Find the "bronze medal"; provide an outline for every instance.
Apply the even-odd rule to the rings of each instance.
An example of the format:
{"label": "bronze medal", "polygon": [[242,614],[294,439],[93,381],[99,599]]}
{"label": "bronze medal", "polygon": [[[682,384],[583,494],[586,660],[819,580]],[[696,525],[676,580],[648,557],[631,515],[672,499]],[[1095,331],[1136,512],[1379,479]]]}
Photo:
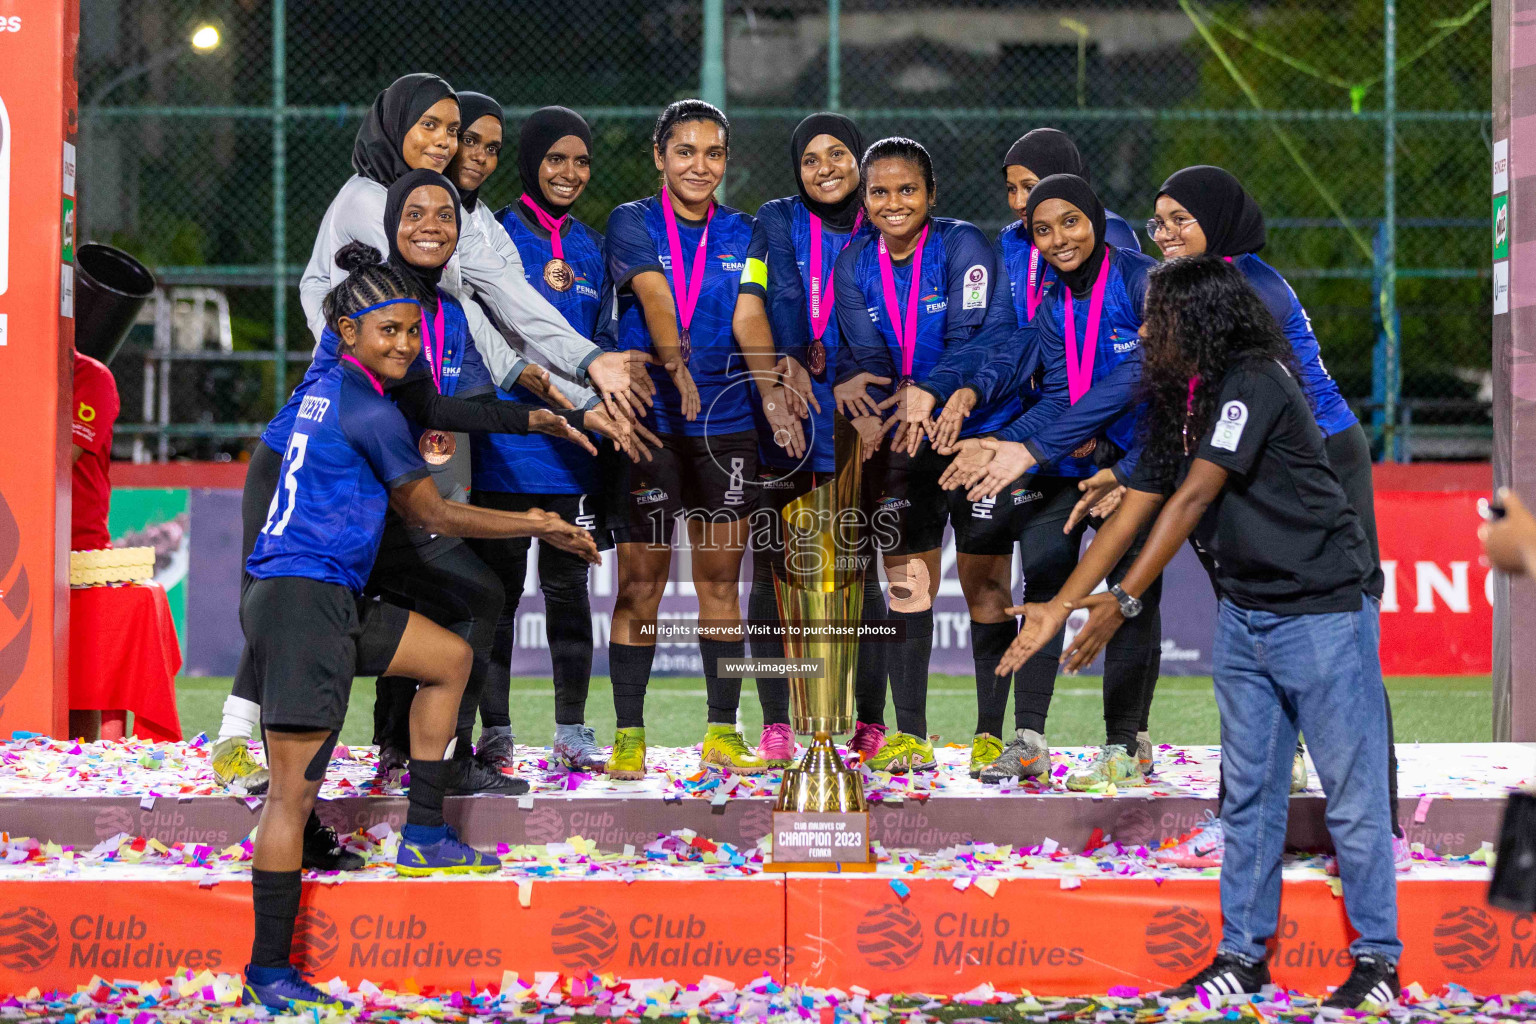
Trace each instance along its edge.
{"label": "bronze medal", "polygon": [[808,351],[807,368],[812,375],[820,376],[826,370],[826,349],[820,338],[814,340]]}
{"label": "bronze medal", "polygon": [[1096,448],[1097,444],[1096,439],[1090,439],[1076,448],[1070,453],[1071,457],[1078,458],[1084,458],[1091,454]]}
{"label": "bronze medal", "polygon": [[908,387],[915,386],[915,382],[914,378],[908,375],[901,378],[897,385],[897,390],[900,391],[900,390]]}
{"label": "bronze medal", "polygon": [[569,290],[573,287],[575,279],[574,271],[568,263],[561,258],[556,257],[546,263],[543,269],[543,278],[546,284],[552,289],[559,292],[564,292]]}
{"label": "bronze medal", "polygon": [[452,433],[436,430],[427,430],[422,433],[418,443],[419,452],[428,464],[436,466],[446,464],[453,456],[456,449],[456,439]]}
{"label": "bronze medal", "polygon": [[687,328],[683,328],[679,333],[679,346],[680,358],[685,365],[689,362],[691,355],[691,339],[690,332]]}

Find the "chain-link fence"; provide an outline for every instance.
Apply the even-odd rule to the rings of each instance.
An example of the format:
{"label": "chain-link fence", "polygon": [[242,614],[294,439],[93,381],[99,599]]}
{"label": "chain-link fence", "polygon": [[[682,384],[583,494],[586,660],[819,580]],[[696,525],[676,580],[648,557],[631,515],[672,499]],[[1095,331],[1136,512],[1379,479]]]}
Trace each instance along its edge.
{"label": "chain-link fence", "polygon": [[[507,105],[510,142],[527,111],[554,102],[581,110],[594,126],[594,179],[575,213],[600,228],[612,207],[655,188],[647,134],[660,106],[696,94],[725,106],[734,123],[726,200],[745,210],[793,190],[786,141],[800,116],[830,106],[857,117],[867,140],[898,132],[924,142],[936,158],[940,211],[994,232],[1009,220],[1000,161],[1010,141],[1034,126],[1055,125],[1076,137],[1107,206],[1139,226],[1166,174],[1190,163],[1217,163],[1235,172],[1265,207],[1271,234],[1265,256],[1288,276],[1311,315],[1330,369],[1373,431],[1381,458],[1486,458],[1490,445],[1490,17],[1488,0],[1324,0],[1105,0],[1073,7],[963,0],[782,0],[765,6],[718,0],[410,4],[331,0],[262,4],[239,0],[83,0],[81,45],[81,237],[116,243],[152,265],[167,290],[156,327],[142,327],[114,364],[124,398],[122,441],[138,457],[238,457],[301,373],[311,345],[293,289],[322,213],[349,172],[352,137],[371,98],[402,72],[427,69]],[[517,196],[511,144],[483,194],[496,208]],[[203,23],[220,30],[218,48],[198,53],[187,42]]]}

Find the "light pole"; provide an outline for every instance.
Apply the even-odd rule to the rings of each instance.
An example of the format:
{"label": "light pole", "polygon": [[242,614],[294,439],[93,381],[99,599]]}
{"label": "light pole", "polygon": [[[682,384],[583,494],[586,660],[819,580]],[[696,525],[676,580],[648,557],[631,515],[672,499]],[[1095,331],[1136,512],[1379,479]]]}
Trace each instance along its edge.
{"label": "light pole", "polygon": [[146,60],[123,70],[95,90],[84,106],[88,109],[100,106],[106,97],[122,85],[186,55],[189,51],[204,54],[212,53],[220,47],[222,40],[220,30],[212,24],[204,23],[196,28],[186,42],[168,47],[154,54]]}

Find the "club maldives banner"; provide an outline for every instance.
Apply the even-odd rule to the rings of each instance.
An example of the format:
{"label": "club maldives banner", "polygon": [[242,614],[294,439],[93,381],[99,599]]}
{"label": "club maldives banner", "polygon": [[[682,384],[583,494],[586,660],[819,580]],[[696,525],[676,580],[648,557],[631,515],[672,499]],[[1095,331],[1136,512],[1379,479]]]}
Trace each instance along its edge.
{"label": "club maldives banner", "polygon": [[[1491,606],[1488,569],[1479,562],[1477,500],[1486,490],[1427,491],[1381,490],[1375,496],[1386,586],[1381,613],[1383,666],[1388,675],[1486,674],[1491,671]],[[186,566],[186,611],[183,641],[188,675],[233,675],[242,644],[237,618],[239,583],[239,491],[227,489],[194,489],[184,504],[157,490],[155,507],[175,511],[176,538],[191,544],[173,563]],[[1215,602],[1208,578],[1187,546],[1167,569],[1162,606],[1162,674],[1169,676],[1209,674]],[[936,602],[932,670],[938,674],[972,675],[970,619],[956,573],[952,539],[945,542],[941,588]],[[511,668],[514,675],[545,676],[550,671],[544,605],[536,573],[536,559],[531,559],[517,613],[517,642]],[[590,577],[596,652],[594,672],[605,675],[607,642],[616,583],[614,555],[610,550]],[[679,550],[661,607],[661,619],[686,623],[697,619],[697,606],[687,551]],[[696,644],[661,643],[654,663],[657,674],[697,676],[703,671]],[[120,489],[114,497],[114,522],[119,502],[138,501]]]}
{"label": "club maldives banner", "polygon": [[[958,994],[983,984],[1046,995],[1105,991],[1116,985],[1149,991],[1180,982],[1210,960],[1221,932],[1217,879],[1088,879],[1071,888],[1058,878],[978,879],[962,889],[953,879],[789,875],[636,882],[577,880],[450,880],[405,883],[385,878],[338,885],[306,884],[295,937],[295,955],[311,977],[399,988],[535,985],[538,971],[583,979],[590,973],[694,983],[717,979],[737,986],[766,975],[783,984]],[[249,882],[226,881],[204,889],[190,882],[83,880],[0,881],[0,992],[73,988],[99,978],[182,978],[194,993],[215,974],[241,971],[249,956],[252,924]],[[1454,981],[1484,992],[1527,989],[1536,969],[1536,918],[1486,908],[1486,880],[1415,877],[1399,881],[1399,930],[1406,943],[1400,974],[1430,991]],[[1351,967],[1345,906],[1324,880],[1286,882],[1270,965],[1278,984],[1313,992],[1341,983]]]}

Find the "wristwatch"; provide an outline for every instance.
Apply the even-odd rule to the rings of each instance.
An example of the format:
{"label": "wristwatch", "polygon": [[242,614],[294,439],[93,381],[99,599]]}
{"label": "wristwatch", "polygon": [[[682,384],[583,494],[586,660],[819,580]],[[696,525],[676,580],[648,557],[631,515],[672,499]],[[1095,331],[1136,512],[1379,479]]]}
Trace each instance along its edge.
{"label": "wristwatch", "polygon": [[1143,608],[1141,600],[1128,594],[1117,584],[1111,586],[1107,589],[1117,600],[1121,614],[1126,619],[1132,619],[1139,615]]}

